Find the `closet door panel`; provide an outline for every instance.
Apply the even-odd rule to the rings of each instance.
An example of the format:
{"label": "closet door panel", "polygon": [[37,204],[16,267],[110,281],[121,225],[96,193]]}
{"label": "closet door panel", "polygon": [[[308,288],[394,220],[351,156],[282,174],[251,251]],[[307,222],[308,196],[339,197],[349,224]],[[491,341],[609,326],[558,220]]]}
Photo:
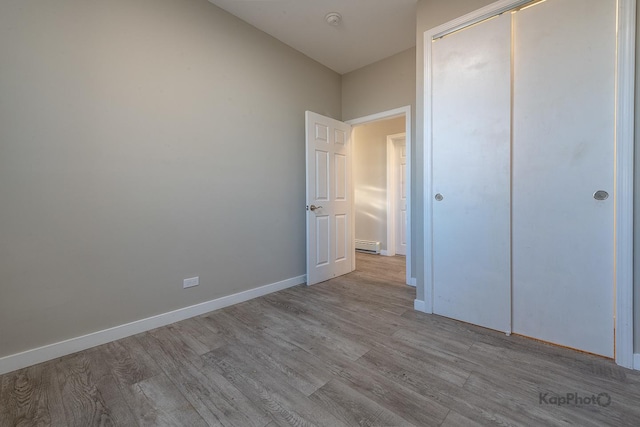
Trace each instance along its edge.
{"label": "closet door panel", "polygon": [[[614,228],[614,111],[616,0],[550,0],[514,14],[513,193],[513,329],[516,333],[610,357],[613,356],[614,329],[613,320],[614,294],[613,282]],[[601,190],[610,194],[607,200],[595,200],[594,193]]]}
{"label": "closet door panel", "polygon": [[432,60],[433,185],[433,255],[434,313],[506,332],[510,332],[510,132],[511,16],[505,14],[437,40],[433,42]]}

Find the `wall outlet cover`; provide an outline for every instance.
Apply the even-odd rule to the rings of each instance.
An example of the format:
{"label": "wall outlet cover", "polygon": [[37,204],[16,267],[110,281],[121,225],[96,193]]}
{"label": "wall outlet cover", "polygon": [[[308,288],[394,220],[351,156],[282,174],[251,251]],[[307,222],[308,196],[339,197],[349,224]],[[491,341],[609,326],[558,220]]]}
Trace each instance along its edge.
{"label": "wall outlet cover", "polygon": [[187,288],[197,286],[199,285],[199,277],[195,277],[191,278],[185,279],[183,281],[183,288]]}

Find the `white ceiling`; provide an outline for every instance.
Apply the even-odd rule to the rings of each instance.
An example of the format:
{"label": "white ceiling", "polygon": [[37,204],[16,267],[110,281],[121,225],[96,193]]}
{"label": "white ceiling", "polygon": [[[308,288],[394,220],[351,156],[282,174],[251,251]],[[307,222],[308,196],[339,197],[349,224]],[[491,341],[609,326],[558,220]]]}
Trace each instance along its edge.
{"label": "white ceiling", "polygon": [[[209,0],[209,1],[326,66],[341,74],[349,72],[415,46],[415,25],[417,0]],[[330,12],[339,12],[342,16],[342,22],[337,28],[325,23],[325,15]]]}

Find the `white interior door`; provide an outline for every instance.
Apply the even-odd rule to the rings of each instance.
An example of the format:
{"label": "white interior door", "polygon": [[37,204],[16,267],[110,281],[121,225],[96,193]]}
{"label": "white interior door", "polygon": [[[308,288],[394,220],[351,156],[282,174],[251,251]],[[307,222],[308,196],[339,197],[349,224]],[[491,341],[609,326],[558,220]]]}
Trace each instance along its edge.
{"label": "white interior door", "polygon": [[[614,289],[613,285],[614,229],[614,156],[616,32],[616,0],[550,0],[514,14],[514,136],[513,161],[513,330],[517,333],[613,358],[614,334]],[[605,200],[596,200],[593,194],[605,190],[610,196]]]}
{"label": "white interior door", "polygon": [[306,128],[306,142],[307,256],[307,284],[312,285],[351,272],[353,255],[352,240],[351,160],[350,156],[351,146],[350,142],[351,126],[342,122],[308,111],[305,116]]}
{"label": "white interior door", "polygon": [[394,145],[395,165],[394,172],[396,176],[394,180],[396,188],[394,192],[395,198],[394,206],[395,230],[395,253],[399,255],[406,255],[407,237],[407,186],[406,167],[407,163],[406,146],[406,138],[402,138],[393,140]]}
{"label": "white interior door", "polygon": [[434,41],[432,48],[432,142],[432,193],[435,198],[432,209],[433,233],[433,307],[434,313],[506,332],[511,330],[510,257],[510,133],[511,19],[508,13]]}

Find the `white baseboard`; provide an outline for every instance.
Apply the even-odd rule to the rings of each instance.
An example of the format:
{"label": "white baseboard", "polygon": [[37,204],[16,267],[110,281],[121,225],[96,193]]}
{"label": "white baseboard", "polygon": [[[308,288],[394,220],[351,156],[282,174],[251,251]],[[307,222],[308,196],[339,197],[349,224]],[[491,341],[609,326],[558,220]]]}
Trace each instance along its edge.
{"label": "white baseboard", "polygon": [[426,302],[423,300],[414,299],[414,310],[419,311],[425,313],[429,313],[427,310]]}
{"label": "white baseboard", "polygon": [[410,278],[408,282],[407,281],[407,285],[414,287],[418,286],[415,284],[417,283],[416,278]]}
{"label": "white baseboard", "polygon": [[385,256],[391,256],[389,255],[387,250],[381,250],[380,253],[380,255]]}
{"label": "white baseboard", "polygon": [[281,290],[295,286],[306,282],[306,275],[292,278],[205,302],[107,329],[18,353],[0,358],[0,375],[80,351],[183,320],[246,301]]}
{"label": "white baseboard", "polygon": [[640,370],[640,353],[635,353],[633,357],[633,369],[638,370]]}

